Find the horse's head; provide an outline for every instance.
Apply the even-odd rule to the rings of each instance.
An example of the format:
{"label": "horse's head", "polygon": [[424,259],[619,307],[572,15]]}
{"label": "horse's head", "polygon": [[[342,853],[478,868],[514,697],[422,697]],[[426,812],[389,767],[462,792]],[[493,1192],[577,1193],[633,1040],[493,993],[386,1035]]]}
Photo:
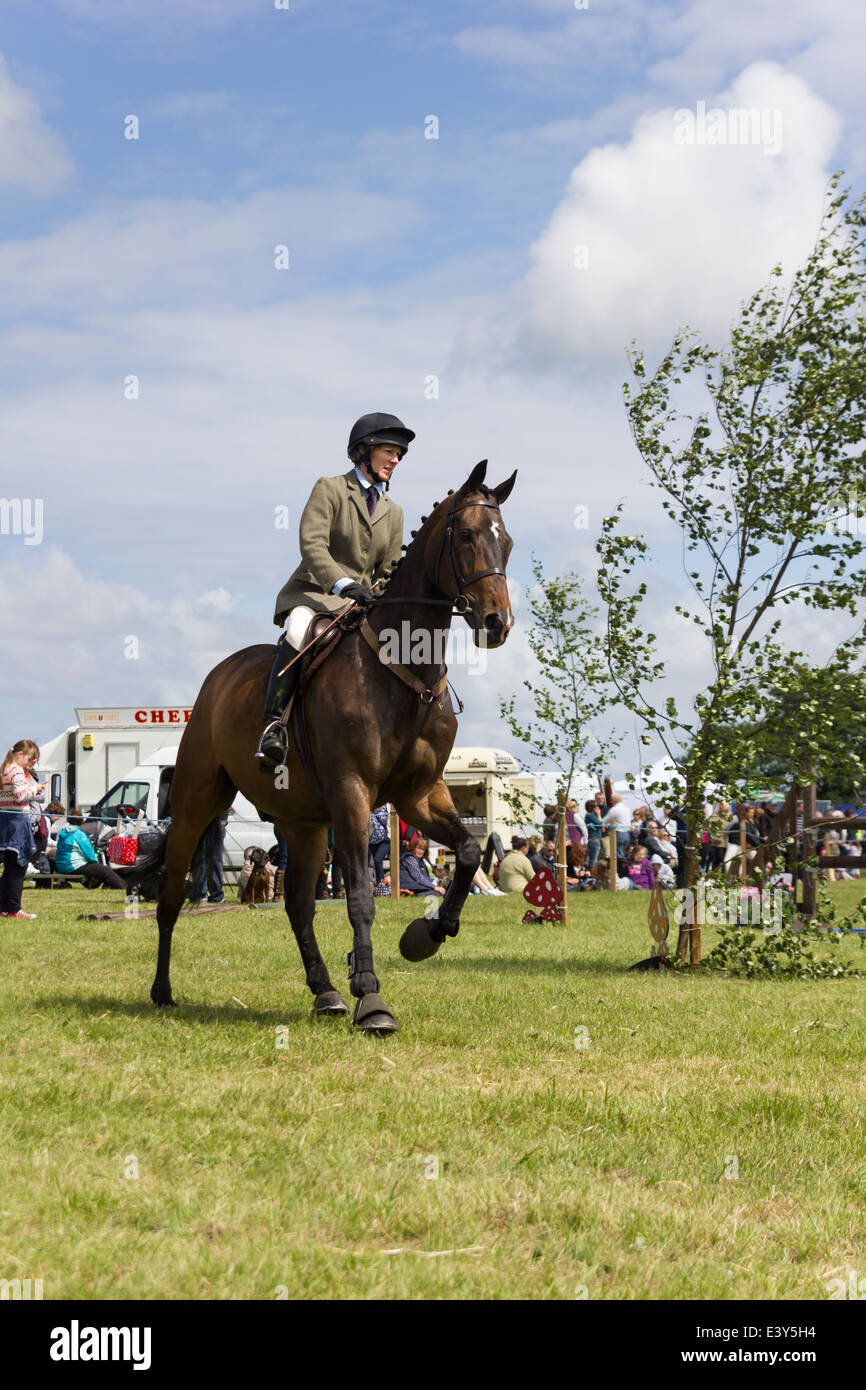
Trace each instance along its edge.
{"label": "horse's head", "polygon": [[509,478],[492,489],[483,485],[488,461],[484,460],[476,465],[466,482],[440,505],[441,523],[432,530],[429,552],[434,556],[431,572],[437,587],[446,596],[452,597],[473,632],[475,645],[501,646],[514,622],[505,574],[506,564],[514,543],[504,526],[499,507],[511,493],[517,474],[516,469]]}

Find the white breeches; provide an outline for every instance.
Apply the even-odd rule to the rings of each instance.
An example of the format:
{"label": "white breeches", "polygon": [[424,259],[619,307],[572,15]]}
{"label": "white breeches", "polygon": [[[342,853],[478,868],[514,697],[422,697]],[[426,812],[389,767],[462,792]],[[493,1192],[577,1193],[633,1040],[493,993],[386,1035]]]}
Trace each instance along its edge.
{"label": "white breeches", "polygon": [[295,650],[299,650],[303,644],[303,640],[310,622],[315,615],[315,610],[305,605],[298,605],[292,609],[288,616],[285,627],[286,640]]}

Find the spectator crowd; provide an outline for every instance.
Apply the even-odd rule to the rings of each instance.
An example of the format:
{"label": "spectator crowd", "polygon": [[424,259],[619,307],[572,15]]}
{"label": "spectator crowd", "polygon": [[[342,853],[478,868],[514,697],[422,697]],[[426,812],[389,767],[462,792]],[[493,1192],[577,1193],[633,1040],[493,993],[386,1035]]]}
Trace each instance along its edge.
{"label": "spectator crowd", "polygon": [[[0,917],[34,918],[20,907],[26,875],[73,877],[90,885],[124,889],[127,882],[106,859],[105,850],[115,828],[53,801],[45,805],[47,784],[35,775],[40,751],[34,741],[23,739],[8,750],[0,768]],[[669,803],[658,817],[648,805],[630,809],[620,795],[597,793],[580,810],[572,797],[565,801],[566,881],[569,892],[608,888],[613,873],[618,890],[650,890],[657,880],[666,888],[682,886],[685,863],[686,822],[681,808]],[[700,836],[700,871],[738,872],[743,836],[750,864],[770,841],[776,807],[767,801],[735,807],[722,800],[706,806]],[[469,892],[488,896],[521,893],[541,867],[558,872],[556,845],[560,812],[554,805],[546,805],[540,835],[514,836],[489,876],[479,867]],[[398,896],[444,896],[454,876],[446,866],[444,849],[431,861],[429,842],[417,829],[399,821]],[[224,903],[223,854],[227,813],[213,821],[203,833],[191,865],[188,895],[194,902]],[[252,879],[260,896],[277,901],[284,897],[287,868],[287,846],[275,826],[276,851],[269,861],[249,850],[239,883],[241,901]],[[394,884],[388,807],[374,808],[369,821],[368,866],[370,885],[376,896],[392,896]],[[850,867],[826,869],[828,878],[858,878],[863,832],[830,826],[817,831],[818,852],[851,859]],[[319,872],[316,898],[346,897],[332,832],[328,832],[328,859]],[[796,807],[798,834],[803,835],[803,802]],[[829,818],[842,820],[844,811],[829,811]],[[616,849],[613,865],[609,851],[612,834]]]}

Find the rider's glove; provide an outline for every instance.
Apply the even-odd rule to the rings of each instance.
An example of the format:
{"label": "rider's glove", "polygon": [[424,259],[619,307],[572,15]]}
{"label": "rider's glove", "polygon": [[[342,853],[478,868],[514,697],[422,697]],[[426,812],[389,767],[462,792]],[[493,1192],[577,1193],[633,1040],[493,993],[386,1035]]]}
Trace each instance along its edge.
{"label": "rider's glove", "polygon": [[351,600],[366,607],[370,606],[375,602],[375,598],[370,589],[361,584],[354,582],[344,586],[339,597]]}

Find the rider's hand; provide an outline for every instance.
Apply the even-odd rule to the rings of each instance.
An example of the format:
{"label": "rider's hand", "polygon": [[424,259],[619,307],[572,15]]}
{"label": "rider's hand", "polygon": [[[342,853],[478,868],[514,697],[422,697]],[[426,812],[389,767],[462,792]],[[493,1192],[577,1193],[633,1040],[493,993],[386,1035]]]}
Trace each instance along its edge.
{"label": "rider's hand", "polygon": [[340,596],[351,600],[366,607],[371,606],[375,601],[375,597],[369,588],[359,583],[351,583],[343,587]]}

